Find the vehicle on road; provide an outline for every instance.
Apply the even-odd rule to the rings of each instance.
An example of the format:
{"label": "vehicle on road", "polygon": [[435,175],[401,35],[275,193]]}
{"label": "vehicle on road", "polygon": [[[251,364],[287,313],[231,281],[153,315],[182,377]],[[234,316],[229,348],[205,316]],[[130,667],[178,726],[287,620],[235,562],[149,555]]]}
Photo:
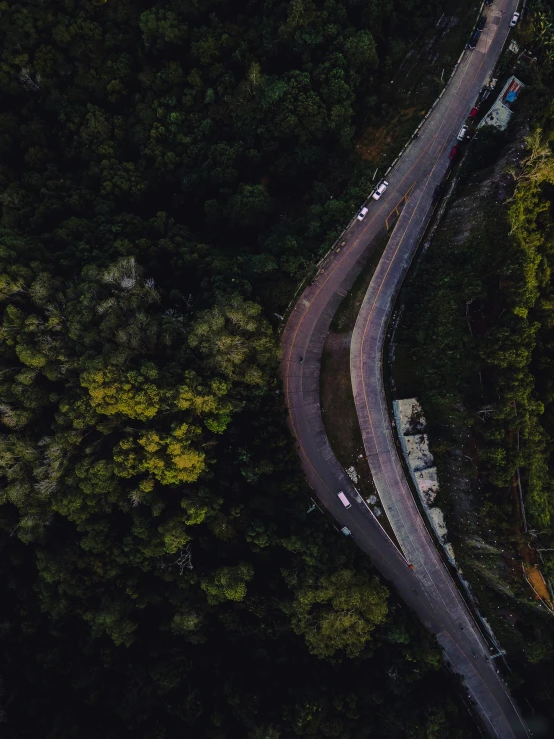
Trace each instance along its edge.
{"label": "vehicle on road", "polygon": [[479,109],[478,106],[474,106],[470,112],[469,116],[468,117],[469,119],[473,119],[475,118],[477,114]]}
{"label": "vehicle on road", "polygon": [[339,499],[342,503],[346,509],[351,508],[351,504],[346,496],[343,491],[341,491],[337,493]]}
{"label": "vehicle on road", "polygon": [[486,100],[490,94],[491,90],[487,87],[484,87],[480,92],[478,98],[479,102],[482,102]]}
{"label": "vehicle on road", "polygon": [[469,49],[471,50],[475,49],[476,46],[481,34],[481,31],[475,31],[470,40],[469,45]]}
{"label": "vehicle on road", "polygon": [[368,208],[367,207],[363,207],[360,211],[357,217],[358,220],[361,221],[363,220],[368,212]]}
{"label": "vehicle on road", "polygon": [[449,157],[453,161],[456,157],[460,149],[459,145],[455,145],[450,152]]}
{"label": "vehicle on road", "polygon": [[442,192],[443,187],[443,183],[439,183],[436,187],[433,194],[432,202],[435,203],[437,202]]}
{"label": "vehicle on road", "polygon": [[494,0],[483,0],[485,1],[485,5],[487,6],[491,6],[493,1]]}
{"label": "vehicle on road", "polygon": [[372,195],[373,199],[378,200],[388,187],[388,182],[384,180],[377,186],[377,187],[373,193]]}
{"label": "vehicle on road", "polygon": [[476,29],[478,31],[482,31],[484,28],[486,24],[486,18],[485,16],[481,16]]}
{"label": "vehicle on road", "polygon": [[468,126],[464,124],[461,128],[457,136],[458,141],[463,141],[465,137],[468,130]]}
{"label": "vehicle on road", "polygon": [[510,22],[510,27],[515,27],[518,22],[520,17],[520,13],[515,11]]}
{"label": "vehicle on road", "polygon": [[303,358],[301,355],[299,358],[299,363],[302,364],[303,362]]}
{"label": "vehicle on road", "polygon": [[[397,454],[387,404],[382,402],[385,392],[382,369],[386,331],[398,291],[405,277],[406,267],[418,249],[423,224],[427,224],[431,210],[428,206],[434,188],[455,162],[446,161],[446,150],[460,160],[464,143],[457,142],[455,125],[462,126],[464,109],[474,105],[480,88],[485,88],[507,36],[511,15],[507,14],[481,51],[465,55],[464,62],[457,67],[453,84],[449,85],[426,123],[432,129],[435,146],[416,145],[418,158],[416,164],[412,145],[395,175],[394,190],[384,199],[394,201],[411,186],[423,187],[420,206],[414,200],[402,217],[402,223],[373,277],[372,294],[362,302],[350,348],[350,378],[366,456],[370,461],[384,506],[390,505],[395,516],[398,547],[392,542],[355,493],[331,447],[318,420],[317,425],[310,422],[314,400],[312,383],[304,382],[292,358],[304,350],[314,358],[313,376],[320,362],[326,334],[336,309],[337,291],[349,290],[366,262],[364,256],[371,239],[379,239],[391,209],[374,205],[362,239],[355,223],[347,247],[320,283],[308,285],[298,299],[281,337],[284,354],[281,365],[292,434],[298,439],[303,467],[310,485],[338,522],[335,532],[339,533],[346,519],[356,530],[356,544],[370,557],[386,579],[391,581],[432,633],[450,636],[441,641],[447,660],[466,683],[467,691],[480,698],[477,711],[492,735],[504,739],[528,739],[517,708],[490,662],[472,657],[471,648],[487,651],[486,643],[474,628],[472,615],[426,528]],[[341,479],[348,488],[349,510],[335,505]],[[419,584],[419,570],[440,597],[435,596]],[[418,561],[418,571],[410,571],[409,564]],[[455,626],[465,624],[465,632]],[[410,552],[408,561],[403,552]]]}
{"label": "vehicle on road", "polygon": [[343,533],[345,537],[351,536],[351,532],[349,528],[345,526],[341,529],[341,533]]}

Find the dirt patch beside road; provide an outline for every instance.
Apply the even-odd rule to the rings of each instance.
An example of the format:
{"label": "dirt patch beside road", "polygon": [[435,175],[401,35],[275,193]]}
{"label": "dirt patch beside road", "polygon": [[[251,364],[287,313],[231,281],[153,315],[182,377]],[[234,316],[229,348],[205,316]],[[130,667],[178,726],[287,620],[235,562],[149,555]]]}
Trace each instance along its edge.
{"label": "dirt patch beside road", "polygon": [[375,501],[376,492],[366,457],[353,396],[350,373],[350,346],[353,328],[362,302],[374,272],[388,241],[388,236],[375,248],[347,296],[343,300],[334,317],[324,345],[321,364],[320,385],[320,396],[323,421],[326,433],[332,448],[338,460],[363,498],[370,503],[371,508],[392,540],[396,543],[396,539],[384,513],[380,507],[379,500]]}
{"label": "dirt patch beside road", "polygon": [[323,353],[321,371],[321,404],[325,429],[334,452],[345,470],[354,469],[354,473],[349,474],[360,494],[366,499],[375,492],[366,460],[351,387],[349,367],[351,331],[344,334],[336,334],[331,331],[327,337]]}

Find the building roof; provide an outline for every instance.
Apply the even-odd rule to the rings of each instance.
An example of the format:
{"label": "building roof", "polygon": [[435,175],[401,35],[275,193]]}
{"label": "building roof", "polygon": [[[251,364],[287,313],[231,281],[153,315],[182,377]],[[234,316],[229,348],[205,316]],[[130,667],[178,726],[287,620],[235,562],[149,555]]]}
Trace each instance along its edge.
{"label": "building roof", "polygon": [[478,128],[486,125],[490,125],[494,126],[500,130],[505,130],[507,127],[512,114],[511,106],[517,98],[520,91],[525,85],[518,79],[512,75],[507,81],[501,91],[491,108],[479,124]]}

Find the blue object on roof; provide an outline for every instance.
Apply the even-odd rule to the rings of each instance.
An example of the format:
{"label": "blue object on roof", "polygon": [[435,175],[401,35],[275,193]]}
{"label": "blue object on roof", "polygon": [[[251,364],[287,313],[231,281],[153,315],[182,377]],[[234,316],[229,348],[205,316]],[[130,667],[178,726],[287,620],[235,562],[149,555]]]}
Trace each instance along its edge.
{"label": "blue object on roof", "polygon": [[508,102],[514,102],[517,96],[517,91],[513,90],[507,93],[505,99]]}

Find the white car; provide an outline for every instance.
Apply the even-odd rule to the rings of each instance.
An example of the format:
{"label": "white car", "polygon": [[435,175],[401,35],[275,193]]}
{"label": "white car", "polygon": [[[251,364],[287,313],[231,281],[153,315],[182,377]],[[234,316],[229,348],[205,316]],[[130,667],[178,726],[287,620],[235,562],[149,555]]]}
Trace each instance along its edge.
{"label": "white car", "polygon": [[373,199],[378,200],[382,195],[384,193],[388,186],[388,182],[384,180],[377,186],[377,187],[373,193],[372,195]]}
{"label": "white car", "polygon": [[520,13],[519,12],[515,12],[510,23],[510,27],[515,27],[518,22],[520,17]]}
{"label": "white car", "polygon": [[457,136],[458,141],[463,141],[468,130],[468,126],[464,124],[461,128]]}
{"label": "white car", "polygon": [[367,207],[363,207],[359,213],[357,217],[358,220],[361,221],[363,220],[368,212],[368,208]]}

